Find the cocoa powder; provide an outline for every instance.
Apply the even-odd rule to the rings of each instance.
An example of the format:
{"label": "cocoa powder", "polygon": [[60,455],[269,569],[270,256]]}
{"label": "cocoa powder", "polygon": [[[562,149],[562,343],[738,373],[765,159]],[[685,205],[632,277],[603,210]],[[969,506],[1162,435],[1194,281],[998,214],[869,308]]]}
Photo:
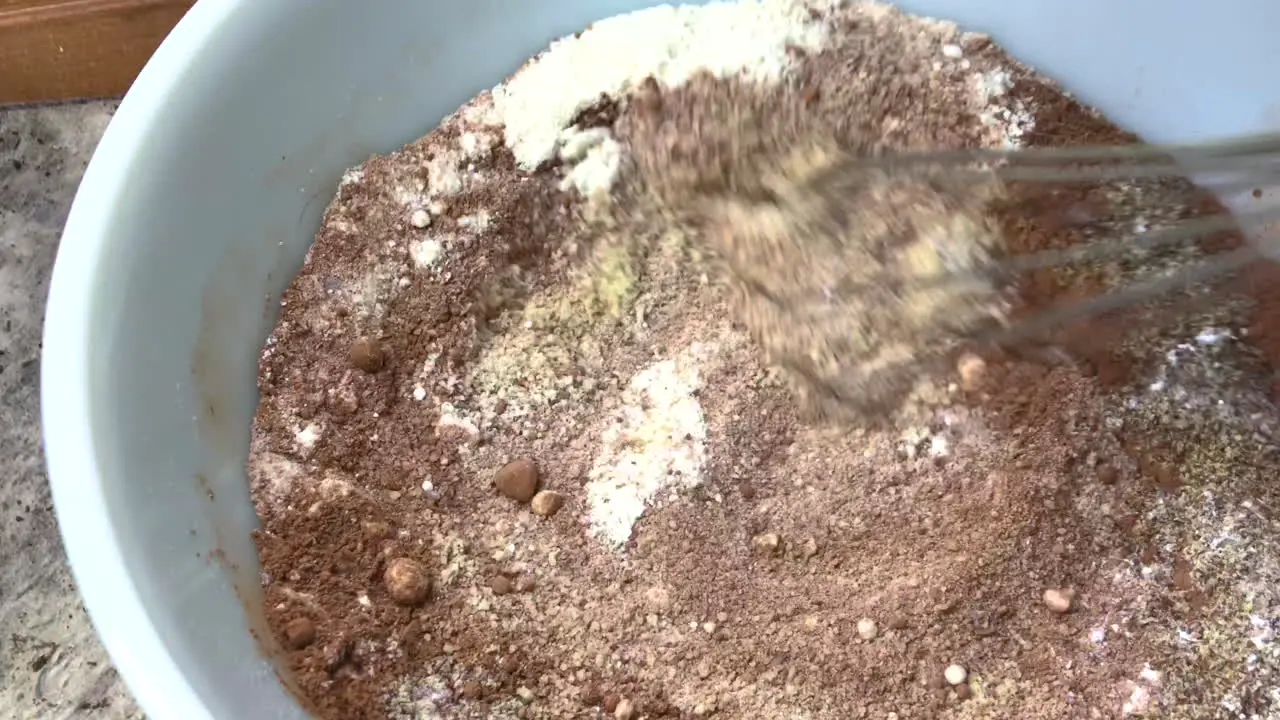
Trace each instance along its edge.
{"label": "cocoa powder", "polygon": [[[1162,339],[1135,333],[1157,310],[1137,308],[1049,337],[1089,364],[1053,366],[990,353],[979,371],[969,362],[964,390],[946,389],[952,377],[927,378],[935,402],[886,429],[816,428],[800,422],[793,397],[729,313],[728,297],[695,234],[674,237],[643,212],[659,177],[699,182],[729,155],[766,151],[770,134],[819,133],[850,144],[872,136],[886,150],[992,146],[1003,141],[974,98],[974,77],[1005,72],[1010,85],[999,106],[1022,109],[1034,122],[1020,142],[1036,145],[1096,144],[1133,139],[980,37],[857,3],[819,18],[841,32],[833,48],[804,56],[798,71],[776,89],[704,76],[674,90],[647,84],[639,101],[609,99],[579,117],[585,125],[612,128],[632,163],[606,215],[559,187],[559,167],[521,173],[501,143],[462,162],[459,193],[438,197],[428,233],[411,223],[403,190],[438,182],[425,167],[456,152],[463,134],[498,136],[502,129],[475,121],[485,95],[419,142],[365,164],[334,201],[263,356],[250,462],[269,622],[288,651],[288,668],[310,708],[322,718],[598,717],[626,708],[631,717],[853,718],[914,717],[1064,718],[1118,716],[1146,663],[1178,668],[1167,634],[1231,599],[1229,583],[1205,584],[1193,564],[1143,550],[1170,539],[1151,513],[1192,494],[1153,469],[1153,462],[1179,463],[1200,484],[1189,458],[1159,454],[1186,434],[1160,417],[1120,422],[1129,378],[1146,378]],[[602,436],[627,417],[625,392],[637,372],[700,342],[697,398],[709,449],[699,485],[654,501],[618,551],[583,530]],[[1220,208],[1188,205],[1196,190],[1167,182],[1133,199],[1113,185],[1019,187],[1000,219],[1016,252],[1091,242],[1138,214],[1168,213],[1171,221]],[[1021,316],[1125,281],[1106,267],[1042,274],[1022,284]],[[561,494],[564,507],[543,518],[494,489],[498,471],[517,459],[537,463],[537,488]],[[386,585],[392,567],[424,568],[432,579],[428,600],[398,604]],[[1167,588],[1128,579],[1136,562],[1157,568],[1171,562]],[[1071,611],[1058,614],[1043,605],[1046,589],[1071,593]],[[428,238],[442,242],[432,264],[414,266],[415,249]],[[867,618],[881,629],[873,639],[860,640],[855,627]],[[952,688],[942,674],[957,663],[969,678]],[[745,141],[739,124],[747,117],[759,133]],[[1260,461],[1240,454],[1222,472]]]}

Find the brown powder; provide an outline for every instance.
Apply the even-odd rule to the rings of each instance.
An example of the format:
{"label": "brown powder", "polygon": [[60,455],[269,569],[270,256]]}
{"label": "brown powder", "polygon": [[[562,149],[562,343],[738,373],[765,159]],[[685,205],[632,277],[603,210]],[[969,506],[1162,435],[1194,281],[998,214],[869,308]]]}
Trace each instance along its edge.
{"label": "brown powder", "polygon": [[[843,34],[834,48],[808,57],[786,85],[770,90],[704,77],[674,91],[649,87],[637,102],[603,104],[585,116],[593,126],[612,127],[633,162],[609,219],[558,190],[557,167],[521,174],[502,145],[462,164],[461,192],[438,200],[429,235],[412,223],[401,196],[454,156],[462,134],[496,134],[463,111],[421,141],[367,164],[335,201],[264,353],[250,465],[269,618],[307,703],[323,718],[624,717],[830,718],[939,717],[1040,718],[1117,717],[1145,665],[1173,657],[1165,636],[1186,618],[1186,594],[1202,609],[1231,598],[1227,585],[1205,583],[1194,562],[1179,558],[1167,591],[1124,580],[1147,546],[1169,539],[1146,519],[1162,497],[1182,498],[1189,489],[1151,477],[1153,462],[1191,462],[1158,454],[1170,430],[1160,423],[1116,424],[1118,398],[1093,372],[1119,383],[1155,348],[1099,343],[1149,311],[1053,338],[1078,354],[1094,350],[1092,369],[992,358],[956,390],[945,375],[923,383],[924,406],[887,429],[814,428],[799,422],[795,398],[729,314],[730,300],[699,237],[652,224],[652,198],[723,177],[724,164],[768,152],[780,136],[822,136],[851,148],[890,150],[990,146],[1002,140],[974,99],[974,77],[1005,71],[1013,81],[1001,104],[1033,115],[1030,145],[1120,142],[1130,137],[976,36],[856,5],[829,16]],[[699,485],[649,508],[622,553],[584,531],[592,474],[607,428],[625,421],[628,380],[655,361],[682,353],[697,359],[707,455]],[[1000,221],[1019,252],[1087,242],[1140,214],[1173,207],[1178,220],[1191,187],[1172,183],[1137,194],[1112,186],[1017,188]],[[535,458],[541,487],[564,494],[566,506],[544,519],[494,490],[493,473],[515,458]],[[1119,282],[1108,267],[1046,274],[1022,285],[1021,314]],[[420,562],[433,581],[426,603],[397,603],[386,586],[389,563]],[[1048,588],[1074,592],[1072,612],[1055,614],[1040,600]],[[414,269],[415,243],[444,238],[433,266]],[[965,667],[970,679],[954,689],[942,677],[952,663]],[[939,52],[945,42],[961,47],[964,64]],[[870,638],[857,627],[868,618],[877,628]]]}

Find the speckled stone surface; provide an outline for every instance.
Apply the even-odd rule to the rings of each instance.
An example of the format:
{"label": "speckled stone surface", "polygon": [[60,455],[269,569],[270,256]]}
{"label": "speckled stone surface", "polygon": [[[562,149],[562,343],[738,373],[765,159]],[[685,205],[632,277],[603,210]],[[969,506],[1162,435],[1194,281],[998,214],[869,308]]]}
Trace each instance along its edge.
{"label": "speckled stone surface", "polygon": [[0,110],[0,716],[21,720],[63,718],[142,718],[98,641],[80,603],[63,552],[49,492],[42,453],[39,416],[39,358],[42,320],[49,278],[61,230],[82,173],[115,108],[114,102]]}

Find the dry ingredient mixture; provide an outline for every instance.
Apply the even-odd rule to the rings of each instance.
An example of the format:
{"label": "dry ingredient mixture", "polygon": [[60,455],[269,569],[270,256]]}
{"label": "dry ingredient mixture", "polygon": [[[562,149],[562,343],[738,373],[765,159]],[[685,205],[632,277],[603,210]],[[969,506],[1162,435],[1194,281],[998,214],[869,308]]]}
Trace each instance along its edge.
{"label": "dry ingredient mixture", "polygon": [[[1011,355],[968,352],[895,394],[885,424],[809,422],[832,414],[805,375],[826,366],[764,361],[788,356],[787,316],[752,308],[750,261],[722,273],[742,233],[671,221],[665,210],[740,159],[815,137],[855,150],[1096,144],[1134,139],[978,34],[874,4],[765,0],[646,11],[601,22],[551,48],[418,141],[346,175],[263,354],[250,462],[268,617],[299,693],[319,717],[333,719],[710,717],[801,720],[943,718],[1279,718],[1280,510],[1272,378],[1280,360],[1275,272],[1263,267],[1229,284],[1065,329],[1054,340],[1081,362],[1053,364]],[[989,218],[1018,252],[1163,227],[1219,208],[1186,183],[1151,182],[1015,187]],[[1010,310],[1013,316],[1120,284],[1137,273],[1176,266],[1239,238],[1222,236],[1195,248],[1028,278]]]}

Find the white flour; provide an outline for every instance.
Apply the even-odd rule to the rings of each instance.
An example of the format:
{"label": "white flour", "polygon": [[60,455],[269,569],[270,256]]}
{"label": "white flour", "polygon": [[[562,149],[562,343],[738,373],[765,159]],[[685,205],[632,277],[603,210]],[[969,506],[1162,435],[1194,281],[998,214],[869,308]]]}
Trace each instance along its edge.
{"label": "white flour", "polygon": [[985,125],[997,132],[1000,143],[1009,148],[1016,148],[1023,145],[1023,137],[1035,128],[1034,114],[1021,101],[1008,99],[1006,96],[1012,84],[1012,77],[1008,70],[1003,69],[984,74],[980,73],[974,75],[975,94],[979,107],[979,116]]}
{"label": "white flour", "polygon": [[624,408],[619,422],[610,425],[603,434],[601,450],[589,474],[587,497],[591,532],[615,548],[620,548],[630,539],[633,527],[650,504],[673,492],[694,487],[701,483],[706,454],[707,431],[701,406],[696,396],[700,384],[698,361],[702,348],[695,347],[675,358],[658,362],[636,374],[623,394]]}
{"label": "white flour", "polygon": [[666,87],[680,87],[700,70],[723,78],[740,74],[760,82],[778,81],[792,66],[788,45],[816,52],[827,40],[826,28],[810,16],[807,6],[795,0],[753,0],[740,2],[715,2],[700,6],[661,6],[601,20],[579,35],[562,38],[505,84],[492,90],[494,108],[504,127],[506,143],[523,169],[531,170],[556,156],[564,131],[577,113],[591,106],[603,95],[619,98],[651,76]]}

